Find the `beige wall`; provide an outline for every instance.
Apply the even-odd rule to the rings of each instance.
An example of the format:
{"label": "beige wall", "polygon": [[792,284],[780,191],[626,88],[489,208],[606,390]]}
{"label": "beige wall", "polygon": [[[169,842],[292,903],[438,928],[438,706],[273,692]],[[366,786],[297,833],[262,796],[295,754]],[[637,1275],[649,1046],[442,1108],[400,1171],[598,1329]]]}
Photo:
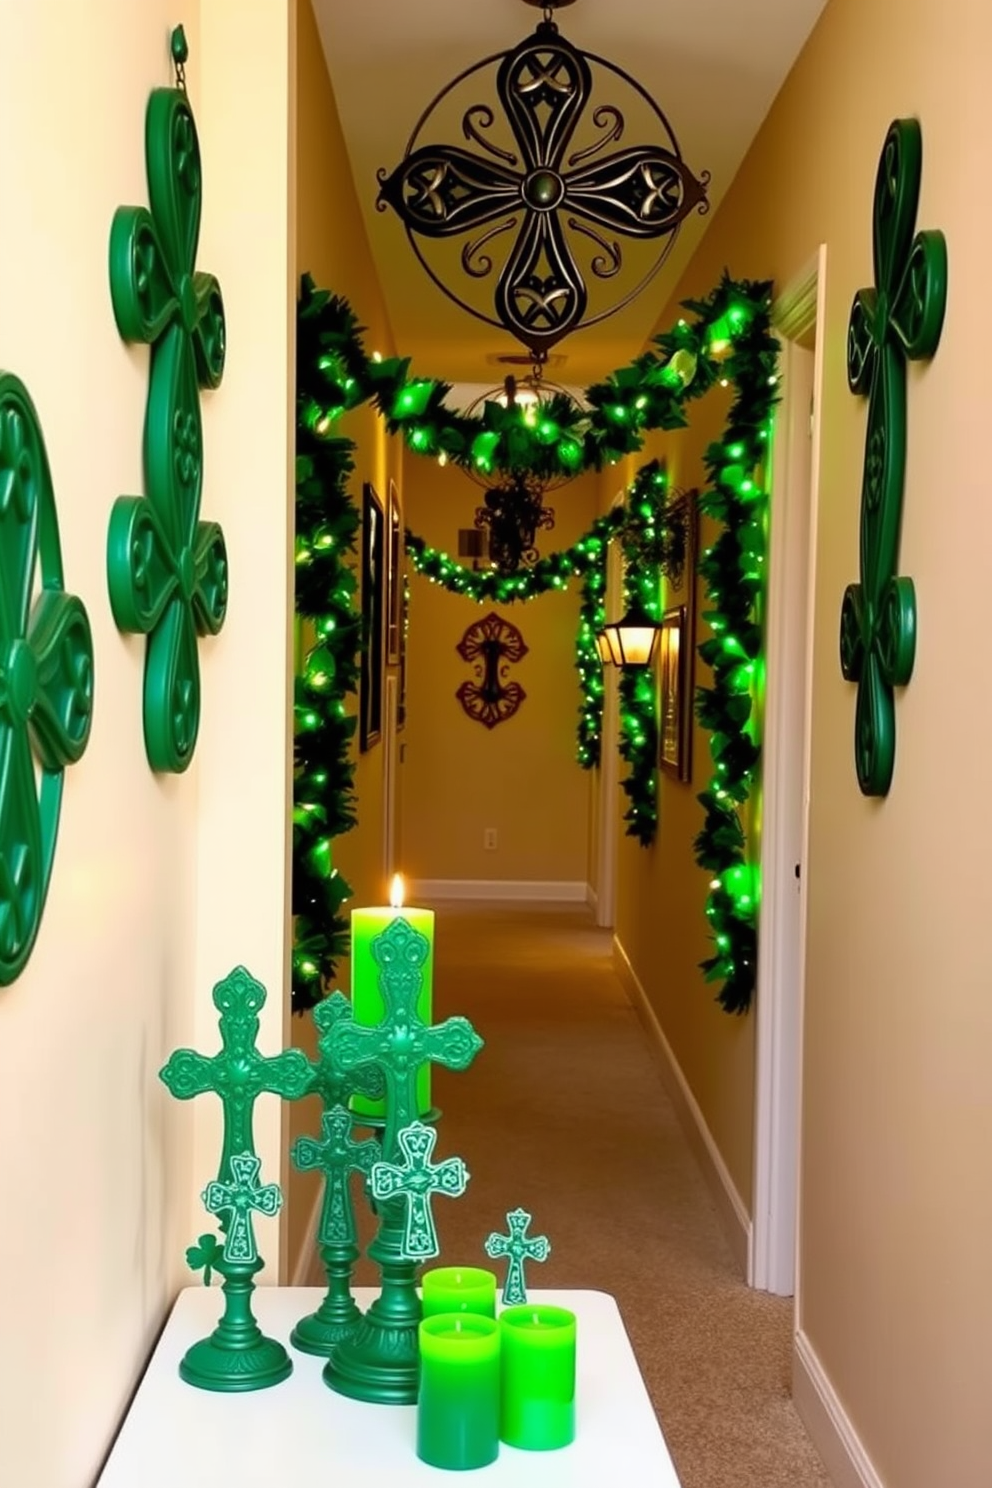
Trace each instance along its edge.
{"label": "beige wall", "polygon": [[[6,1197],[0,1235],[0,1308],[5,1366],[0,1401],[0,1482],[23,1488],[77,1488],[92,1480],[185,1270],[184,1249],[204,1225],[198,1195],[218,1156],[193,1140],[201,1118],[168,1097],[157,1072],[177,1043],[217,1047],[209,987],[239,959],[269,983],[272,1002],[260,1043],[279,1048],[285,937],[285,693],[288,422],[286,417],[287,277],[274,246],[249,294],[243,250],[246,194],[266,200],[270,232],[285,248],[287,77],[280,74],[280,0],[257,6],[255,41],[232,42],[233,0],[189,3],[183,17],[193,52],[187,73],[200,128],[206,188],[201,263],[218,273],[228,306],[229,356],[224,386],[205,398],[205,514],[223,522],[232,567],[231,603],[225,630],[202,645],[203,713],[198,753],[184,777],[154,777],[145,762],[141,715],[144,641],[118,634],[108,606],[105,561],[107,521],[116,494],[140,492],[148,352],[123,346],[114,325],[107,280],[107,234],[117,205],[145,202],[144,115],[149,90],[172,81],[167,39],[176,12],[155,0],[97,0],[82,8],[50,0],[0,3],[0,202],[0,363],[25,379],[43,421],[55,484],[67,585],[88,605],[95,648],[95,713],[88,753],[67,775],[55,868],[39,941],[25,972],[0,995],[0,1186]],[[256,87],[252,45],[266,52],[268,97],[235,141],[216,115],[220,95]],[[281,1116],[259,1111],[260,1148],[271,1173]],[[272,788],[255,795],[249,853],[244,848],[246,783],[263,778]],[[251,462],[240,458],[231,427],[254,430]],[[278,1227],[258,1232],[264,1254],[278,1262]],[[262,149],[254,129],[275,130]]]}
{"label": "beige wall", "polygon": [[[381,292],[374,270],[310,0],[293,0],[297,14],[296,71],[297,172],[296,177],[296,277],[308,272],[320,286],[347,297],[365,330],[366,349],[388,355],[395,351]],[[385,813],[384,784],[386,740],[359,755],[356,732],[356,788],[360,826],[334,842],[334,863],[355,891],[350,906],[382,902],[386,891],[384,853]],[[374,408],[354,410],[335,427],[357,444],[351,492],[360,509],[363,479],[371,481],[385,504],[391,478],[402,494],[400,442],[389,439]],[[291,1275],[303,1255],[319,1179],[292,1170],[289,1176],[289,1250]],[[293,1107],[291,1135],[319,1128],[319,1103],[315,1097]],[[313,1053],[311,1020],[306,1017],[293,1019],[292,1036],[295,1043]],[[348,965],[341,964],[339,983],[348,990]]]}
{"label": "beige wall", "polygon": [[[402,853],[403,870],[417,880],[529,880],[587,882],[589,777],[575,762],[575,736],[579,699],[573,649],[578,622],[579,584],[520,605],[481,606],[412,574],[407,725],[404,734]],[[520,629],[529,652],[509,672],[527,694],[516,715],[490,730],[467,716],[455,694],[473,672],[455,649],[469,625],[494,609]],[[458,528],[471,527],[484,492],[453,467],[440,468],[434,460],[407,458],[405,478],[407,515],[411,527],[431,545],[456,554]],[[589,528],[595,514],[596,480],[591,475],[548,495],[557,516],[553,531],[539,533],[539,549],[545,553],[569,546]],[[496,828],[497,850],[484,850],[484,830]]]}
{"label": "beige wall", "polygon": [[[986,1358],[992,1311],[985,1240],[992,1229],[992,1116],[987,1068],[992,1019],[983,925],[987,919],[989,806],[984,789],[991,706],[981,676],[992,516],[983,458],[992,303],[987,291],[992,215],[987,192],[987,60],[992,51],[992,14],[984,0],[906,0],[896,27],[888,0],[832,0],[678,292],[707,292],[726,263],[739,276],[773,277],[781,287],[806,266],[821,240],[828,244],[822,449],[815,602],[814,685],[801,1190],[801,1295],[799,1320],[887,1488],[984,1488],[992,1455]],[[920,609],[916,674],[897,706],[898,749],[892,791],[885,801],[866,801],[857,790],[852,755],[855,692],[839,675],[837,636],[842,589],[858,574],[858,528],[865,408],[847,393],[843,355],[851,296],[871,275],[871,203],[877,158],[891,118],[915,113],[923,124],[924,170],[919,225],[944,228],[950,252],[950,286],[943,340],[933,365],[910,375],[908,466],[900,570],[914,577]],[[671,993],[664,990],[672,946],[658,943],[637,956],[709,1123],[746,1197],[752,1123],[751,1024],[722,1016],[690,966],[696,948],[678,947]],[[665,850],[627,901],[624,933],[650,935],[647,919],[676,887]],[[676,807],[666,812],[676,852],[685,860],[689,824]],[[682,889],[697,924],[703,885]]]}

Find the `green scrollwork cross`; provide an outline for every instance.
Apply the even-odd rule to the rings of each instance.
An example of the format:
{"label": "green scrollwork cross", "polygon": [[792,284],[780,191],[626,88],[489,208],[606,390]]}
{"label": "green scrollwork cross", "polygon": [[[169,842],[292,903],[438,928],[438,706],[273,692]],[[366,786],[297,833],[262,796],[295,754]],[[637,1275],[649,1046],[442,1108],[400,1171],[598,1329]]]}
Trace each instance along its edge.
{"label": "green scrollwork cross", "polygon": [[229,1217],[225,1225],[226,1233],[223,1255],[224,1262],[254,1264],[258,1259],[252,1217],[252,1210],[270,1217],[277,1213],[283,1201],[278,1184],[258,1185],[261,1161],[253,1152],[235,1153],[231,1158],[231,1178],[229,1182],[211,1181],[201,1195],[206,1208],[212,1214],[228,1213]]}
{"label": "green scrollwork cross", "polygon": [[318,1044],[319,1057],[313,1066],[311,1090],[321,1098],[325,1111],[347,1103],[352,1095],[361,1094],[372,1100],[381,1100],[385,1093],[385,1079],[382,1071],[376,1063],[357,1066],[346,1072],[339,1071],[334,1063],[329,1044],[330,1033],[342,1018],[347,1019],[351,1016],[351,1002],[341,991],[335,991],[315,1006],[312,1012],[312,1019],[319,1035]]}
{"label": "green scrollwork cross", "polygon": [[147,635],[143,716],[147,757],[154,770],[179,773],[187,768],[194,750],[200,718],[200,682],[197,637],[219,632],[227,610],[228,568],[224,536],[218,523],[199,520],[204,468],[199,389],[219,386],[225,359],[225,321],[220,286],[212,275],[195,270],[202,200],[201,162],[195,122],[185,93],[178,88],[154,89],[148,103],[145,140],[150,208],[124,206],[115,211],[110,238],[110,284],[117,327],[125,340],[151,346],[151,365],[144,434],[145,497],[121,496],[114,504],[108,531],[108,582],[114,619],[121,630]]}
{"label": "green scrollwork cross", "polygon": [[463,1160],[458,1157],[448,1158],[435,1165],[430,1162],[437,1139],[437,1130],[417,1121],[398,1132],[398,1143],[406,1161],[400,1164],[377,1161],[371,1169],[371,1191],[374,1199],[382,1201],[401,1196],[407,1200],[407,1214],[403,1245],[404,1259],[419,1262],[439,1255],[439,1245],[431,1207],[432,1196],[436,1193],[452,1196],[463,1195],[470,1176]]}
{"label": "green scrollwork cross", "polygon": [[485,1242],[485,1249],[488,1256],[494,1259],[506,1257],[510,1260],[501,1298],[506,1307],[526,1303],[525,1262],[531,1260],[542,1262],[547,1259],[551,1249],[550,1242],[545,1236],[530,1237],[527,1233],[532,1217],[526,1210],[518,1208],[506,1215],[510,1234],[504,1236],[496,1232],[492,1233]]}
{"label": "green scrollwork cross", "polygon": [[318,1242],[324,1246],[353,1246],[356,1242],[354,1211],[348,1186],[348,1175],[357,1171],[368,1177],[374,1164],[382,1157],[379,1142],[373,1138],[357,1141],[352,1138],[353,1117],[346,1107],[339,1105],[324,1112],[322,1118],[322,1141],[302,1135],[291,1149],[291,1160],[300,1171],[319,1170],[325,1177],[325,1190],[318,1235]]}
{"label": "green scrollwork cross", "polygon": [[24,968],[37,937],[53,867],[63,788],[64,766],[80,759],[89,738],[93,701],[93,647],[88,617],[81,600],[65,592],[56,508],[46,450],[36,410],[21,380],[0,370],[0,984],[10,984]]}
{"label": "green scrollwork cross", "polygon": [[855,760],[859,787],[865,795],[886,795],[890,787],[895,759],[894,687],[908,684],[915,660],[916,602],[912,579],[897,575],[907,438],[907,360],[931,357],[939,344],[946,302],[947,256],[944,234],[934,230],[915,232],[922,167],[922,137],[918,121],[904,118],[891,124],[878,166],[873,207],[873,253],[875,286],[858,291],[850,314],[847,363],[849,389],[857,395],[869,395],[860,522],[860,582],[849,586],[844,594],[840,632],[841,668],[846,680],[858,683],[855,726]]}

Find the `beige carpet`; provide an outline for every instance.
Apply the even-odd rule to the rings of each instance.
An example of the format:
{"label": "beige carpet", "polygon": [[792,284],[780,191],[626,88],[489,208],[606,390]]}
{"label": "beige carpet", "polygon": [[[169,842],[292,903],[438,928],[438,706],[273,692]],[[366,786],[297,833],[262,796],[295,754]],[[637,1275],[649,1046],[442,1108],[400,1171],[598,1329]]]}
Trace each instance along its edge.
{"label": "beige carpet", "polygon": [[[599,1288],[616,1296],[684,1488],[829,1488],[829,1481],[789,1399],[791,1302],[750,1291],[738,1280],[717,1214],[662,1086],[649,1044],[611,966],[609,933],[595,929],[584,909],[438,907],[436,941],[435,1018],[464,1013],[485,1039],[487,1045],[464,1075],[434,1071],[434,1098],[444,1111],[437,1156],[459,1154],[473,1175],[464,1198],[434,1202],[444,1261],[487,1265],[482,1240],[518,1204],[534,1213],[534,1232],[549,1235],[553,1248],[549,1261],[531,1269],[531,1285]],[[363,1261],[357,1281],[372,1282],[376,1277]]]}

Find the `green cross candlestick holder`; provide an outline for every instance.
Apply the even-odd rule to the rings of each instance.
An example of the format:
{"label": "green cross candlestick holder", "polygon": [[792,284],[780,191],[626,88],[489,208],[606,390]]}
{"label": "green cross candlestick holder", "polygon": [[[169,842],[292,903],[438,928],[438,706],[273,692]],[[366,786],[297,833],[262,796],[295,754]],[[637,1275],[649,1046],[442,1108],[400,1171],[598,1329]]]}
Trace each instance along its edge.
{"label": "green cross candlestick holder", "polygon": [[212,1091],[220,1097],[223,1109],[223,1146],[217,1180],[208,1185],[203,1197],[209,1211],[219,1215],[225,1243],[219,1258],[207,1235],[187,1253],[187,1261],[208,1280],[212,1268],[222,1274],[225,1312],[213,1335],[192,1345],[179,1365],[180,1376],[192,1386],[220,1392],[255,1390],[277,1384],[291,1374],[292,1364],[283,1344],[263,1336],[251,1312],[254,1276],[263,1266],[255,1245],[251,1211],[274,1214],[282,1202],[277,1185],[257,1186],[260,1161],[254,1151],[252,1121],[254,1102],[263,1091],[294,1100],[306,1093],[312,1078],[312,1068],[302,1051],[288,1050],[274,1057],[261,1056],[256,1047],[260,1010],[266,999],[265,989],[241,966],[213,988],[213,1001],[220,1014],[221,1052],[209,1057],[187,1048],[175,1051],[159,1075],[174,1097],[185,1100]]}
{"label": "green cross candlestick holder", "polygon": [[454,1156],[434,1166],[430,1161],[437,1139],[437,1131],[418,1121],[398,1132],[398,1143],[407,1161],[402,1165],[378,1161],[371,1169],[371,1194],[376,1201],[385,1201],[400,1194],[407,1200],[407,1215],[403,1243],[404,1257],[418,1263],[439,1255],[439,1246],[430,1202],[435,1192],[457,1197],[463,1194],[470,1176],[462,1159]]}
{"label": "green cross candlestick holder", "polygon": [[[378,983],[386,1012],[377,1027],[363,1027],[343,1015],[327,1036],[327,1048],[335,1068],[343,1074],[373,1062],[382,1067],[386,1088],[386,1119],[382,1143],[383,1161],[396,1165],[400,1157],[399,1133],[418,1122],[417,1074],[428,1061],[463,1071],[484,1044],[467,1020],[457,1016],[430,1028],[417,1015],[416,1006],[430,943],[400,915],[372,942],[371,953],[379,968]],[[385,1404],[414,1404],[420,1382],[418,1329],[422,1311],[416,1288],[416,1264],[405,1252],[406,1200],[399,1195],[384,1200],[378,1207],[379,1229],[367,1253],[382,1270],[382,1289],[351,1338],[334,1347],[323,1373],[329,1388],[354,1399]]]}
{"label": "green cross candlestick holder", "polygon": [[545,1236],[528,1237],[527,1231],[533,1217],[520,1207],[506,1215],[510,1234],[505,1236],[494,1232],[486,1239],[485,1248],[488,1257],[495,1259],[509,1257],[509,1263],[502,1294],[502,1301],[505,1306],[514,1306],[526,1303],[525,1264],[526,1260],[545,1261],[552,1247]]}
{"label": "green cross candlestick holder", "polygon": [[345,1107],[351,1096],[358,1093],[379,1101],[386,1092],[382,1070],[374,1063],[357,1067],[346,1074],[336,1071],[327,1047],[328,1036],[341,1018],[351,1016],[350,1000],[338,990],[318,1004],[311,1013],[318,1032],[319,1058],[312,1068],[310,1091],[319,1094],[325,1107],[322,1122],[323,1141],[301,1137],[291,1151],[292,1162],[302,1171],[315,1170],[324,1173],[325,1185],[318,1241],[329,1289],[317,1311],[300,1320],[291,1333],[291,1343],[303,1352],[328,1357],[332,1347],[353,1334],[362,1316],[351,1295],[351,1277],[358,1250],[353,1207],[348,1180],[350,1172],[362,1172],[367,1180],[372,1163],[382,1154],[378,1141],[353,1142],[350,1135],[354,1126],[370,1124],[355,1119]]}

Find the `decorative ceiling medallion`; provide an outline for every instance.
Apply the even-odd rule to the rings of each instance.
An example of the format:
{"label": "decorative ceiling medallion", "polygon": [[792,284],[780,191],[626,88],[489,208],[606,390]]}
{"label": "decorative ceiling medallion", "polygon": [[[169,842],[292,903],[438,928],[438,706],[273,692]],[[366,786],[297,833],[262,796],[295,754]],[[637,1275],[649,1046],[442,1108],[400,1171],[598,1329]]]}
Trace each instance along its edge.
{"label": "decorative ceiling medallion", "polygon": [[[564,38],[551,18],[553,6],[547,6],[534,34],[509,51],[491,56],[460,73],[428,106],[410,137],[403,160],[392,172],[380,169],[378,209],[394,208],[403,223],[414,251],[437,286],[468,313],[511,332],[539,361],[568,333],[606,318],[634,299],[667,259],[682,221],[694,210],[707,211],[708,172],[698,178],[686,167],[668,119],[647,91],[617,65],[583,51]],[[460,129],[478,149],[421,141],[437,112],[451,116],[449,97],[470,80],[474,91],[494,66],[497,109],[478,98],[463,110]],[[614,103],[594,101],[599,77],[608,73],[631,94],[635,111],[661,132],[661,143],[625,146],[605,153],[622,140],[628,124]],[[489,281],[500,262],[492,292],[472,303],[446,281],[442,257],[421,244],[461,237],[460,269],[469,281]],[[652,244],[649,265],[631,289],[619,238]],[[599,286],[617,279],[613,295]]]}
{"label": "decorative ceiling medallion", "polygon": [[78,760],[85,750],[91,727],[94,683],[92,638],[86,610],[78,597],[65,593],[57,515],[45,444],[35,408],[21,380],[9,373],[0,371],[0,984],[11,984],[27,963],[39,930],[55,857],[65,766]]}
{"label": "decorative ceiling medallion", "polygon": [[518,628],[493,611],[487,616],[469,626],[456,649],[465,660],[473,664],[475,680],[464,681],[455,693],[467,715],[490,729],[514,716],[527,694],[517,681],[507,681],[509,666],[520,661],[528,649]]}

